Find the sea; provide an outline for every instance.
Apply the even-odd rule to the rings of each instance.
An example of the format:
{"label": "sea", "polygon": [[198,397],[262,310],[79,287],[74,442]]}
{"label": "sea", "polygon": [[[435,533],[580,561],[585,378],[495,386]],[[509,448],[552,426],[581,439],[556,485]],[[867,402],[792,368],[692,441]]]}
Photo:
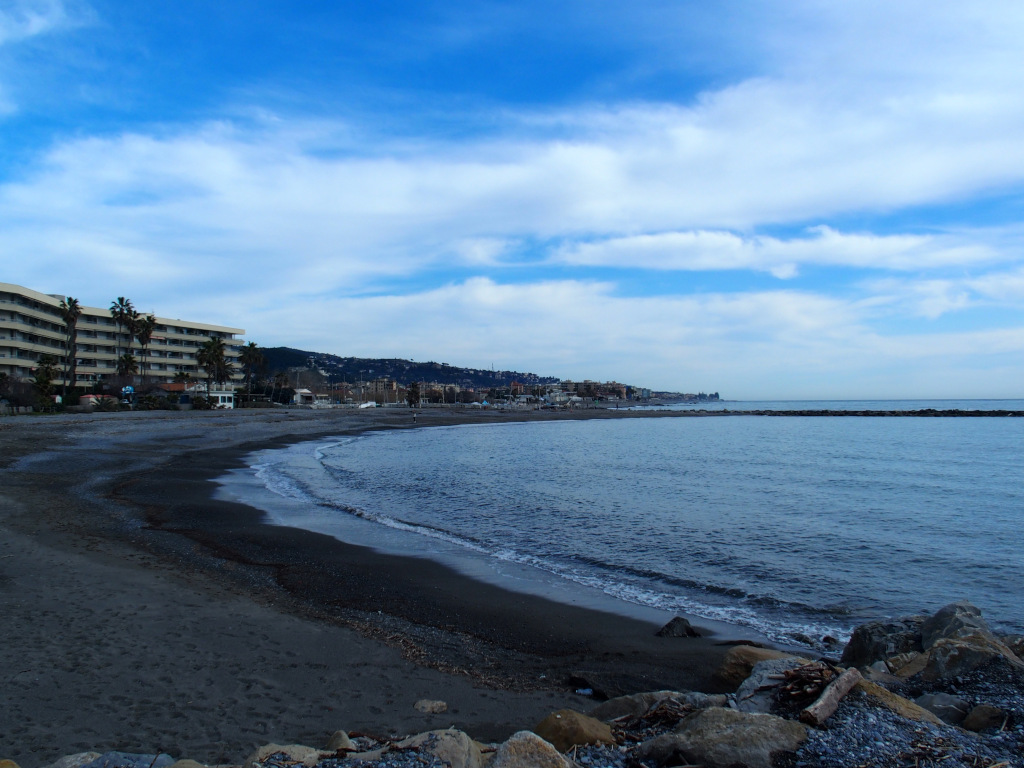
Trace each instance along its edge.
{"label": "sea", "polygon": [[[263,509],[272,523],[309,529],[386,552],[439,560],[471,577],[544,597],[657,622],[680,614],[728,635],[764,638],[783,645],[819,647],[827,635],[844,641],[856,625],[873,619],[934,611],[953,600],[971,599],[997,632],[1024,633],[1024,418],[788,417],[734,415],[714,418],[647,418],[487,424],[384,431],[307,442],[251,454],[247,466],[221,478],[219,494]],[[668,410],[1024,410],[1024,400],[737,402],[669,406]]]}

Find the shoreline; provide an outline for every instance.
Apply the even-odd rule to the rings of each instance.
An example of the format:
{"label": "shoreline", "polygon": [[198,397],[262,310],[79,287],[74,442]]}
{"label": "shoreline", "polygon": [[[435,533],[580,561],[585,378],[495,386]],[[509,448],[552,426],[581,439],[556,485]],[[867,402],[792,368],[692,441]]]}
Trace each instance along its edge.
{"label": "shoreline", "polygon": [[[317,741],[337,729],[398,733],[455,725],[480,738],[500,738],[562,706],[587,707],[593,700],[574,694],[575,688],[592,688],[607,696],[663,688],[715,690],[709,674],[726,649],[713,639],[656,638],[657,625],[509,591],[477,581],[431,561],[385,555],[305,531],[265,525],[260,510],[215,498],[213,480],[255,450],[326,436],[412,426],[408,411],[368,414],[278,411],[197,414],[142,413],[17,419],[0,425],[5,479],[0,556],[0,604],[8,618],[3,667],[12,670],[0,708],[0,753],[28,768],[84,746],[132,749],[151,745],[214,762],[273,739]],[[588,418],[658,417],[653,413],[439,414],[422,410],[416,427],[447,424]],[[420,698],[445,699],[451,708],[443,715],[423,715],[412,706]]]}

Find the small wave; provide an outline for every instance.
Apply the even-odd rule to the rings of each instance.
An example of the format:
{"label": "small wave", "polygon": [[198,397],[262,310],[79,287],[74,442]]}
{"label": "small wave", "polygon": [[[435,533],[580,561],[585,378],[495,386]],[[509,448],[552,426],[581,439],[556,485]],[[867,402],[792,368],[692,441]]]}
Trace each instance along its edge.
{"label": "small wave", "polygon": [[333,448],[343,447],[355,442],[358,438],[354,437],[350,437],[325,444],[320,444],[314,448],[313,455],[318,462],[322,462],[327,456],[326,452]]}
{"label": "small wave", "polygon": [[268,490],[275,494],[285,498],[304,501],[314,501],[299,486],[296,482],[279,471],[275,471],[275,466],[268,464],[255,464],[250,467],[254,470],[255,476],[264,486]]}

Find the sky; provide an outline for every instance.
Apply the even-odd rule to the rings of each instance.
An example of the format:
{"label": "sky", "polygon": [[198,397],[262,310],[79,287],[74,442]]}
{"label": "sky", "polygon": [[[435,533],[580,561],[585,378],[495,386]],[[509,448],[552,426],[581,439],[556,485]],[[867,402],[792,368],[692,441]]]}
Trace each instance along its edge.
{"label": "sky", "polygon": [[1021,398],[1024,388],[1024,4],[991,0],[977,3],[646,0],[292,2],[261,0],[3,0],[0,4],[0,280],[102,307],[125,295],[141,312],[244,328],[246,340],[348,356],[405,358],[577,379],[612,380],[660,390],[717,392],[730,399]]}

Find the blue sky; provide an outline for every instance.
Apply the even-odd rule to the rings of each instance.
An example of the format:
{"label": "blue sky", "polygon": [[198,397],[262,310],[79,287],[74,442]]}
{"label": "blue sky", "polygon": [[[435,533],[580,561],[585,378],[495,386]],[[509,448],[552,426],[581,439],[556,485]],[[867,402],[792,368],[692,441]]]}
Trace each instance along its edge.
{"label": "blue sky", "polygon": [[731,398],[1024,397],[1024,8],[1015,3],[749,2],[347,2],[16,0],[0,4],[0,268],[1,280],[103,306],[122,294],[146,312],[244,327],[251,341],[357,356],[392,356],[478,367],[513,368],[569,378],[613,379],[660,389],[718,391]]}

